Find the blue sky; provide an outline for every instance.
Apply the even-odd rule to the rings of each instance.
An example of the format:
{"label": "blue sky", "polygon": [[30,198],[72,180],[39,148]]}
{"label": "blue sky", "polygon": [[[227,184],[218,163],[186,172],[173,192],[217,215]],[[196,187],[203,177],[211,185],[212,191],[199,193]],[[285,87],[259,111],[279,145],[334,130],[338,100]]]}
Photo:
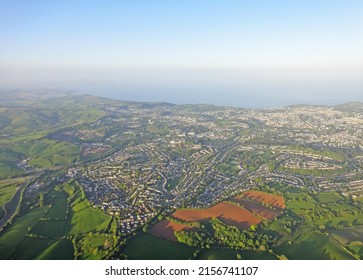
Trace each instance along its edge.
{"label": "blue sky", "polygon": [[[299,93],[309,90],[333,102],[348,96],[357,99],[362,94],[363,52],[363,1],[306,0],[286,1],[215,1],[211,0],[157,1],[104,1],[0,0],[0,87],[60,87],[88,90],[92,88],[111,88],[129,98],[144,99],[157,99],[187,91],[192,96],[199,94],[206,95],[210,89],[217,101],[219,96],[229,92],[236,98],[248,96],[252,94],[274,98],[278,92],[281,99],[287,92],[296,91],[296,101],[303,100],[308,94]],[[160,97],[157,92],[165,92]]]}

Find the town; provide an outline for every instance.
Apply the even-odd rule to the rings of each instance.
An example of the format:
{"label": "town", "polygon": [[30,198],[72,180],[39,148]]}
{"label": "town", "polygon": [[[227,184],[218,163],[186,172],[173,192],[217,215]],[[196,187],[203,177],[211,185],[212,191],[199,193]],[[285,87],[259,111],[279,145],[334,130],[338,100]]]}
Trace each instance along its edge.
{"label": "town", "polygon": [[363,115],[359,113],[349,113],[337,108],[322,106],[294,106],[276,109],[250,110],[238,108],[203,105],[176,106],[162,103],[148,106],[136,103],[127,103],[120,106],[109,105],[102,107],[106,116],[86,128],[60,131],[52,135],[53,139],[68,141],[82,145],[82,155],[87,159],[80,162],[76,168],[72,167],[68,173],[80,183],[93,206],[119,218],[119,228],[122,233],[127,234],[145,225],[163,211],[167,213],[182,207],[201,208],[208,207],[243,191],[260,185],[280,184],[320,191],[334,190],[353,197],[363,195],[362,148]]}

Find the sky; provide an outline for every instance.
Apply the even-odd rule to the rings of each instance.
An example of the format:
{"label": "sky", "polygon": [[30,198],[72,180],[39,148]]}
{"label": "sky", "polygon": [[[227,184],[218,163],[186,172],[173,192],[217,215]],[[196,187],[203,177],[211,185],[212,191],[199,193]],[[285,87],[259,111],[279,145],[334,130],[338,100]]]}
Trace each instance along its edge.
{"label": "sky", "polygon": [[56,88],[75,89],[79,92],[137,101],[165,101],[177,103],[208,103],[249,107],[281,106],[296,103],[321,104],[334,104],[354,100],[363,100],[363,1],[357,0],[259,0],[253,1],[235,0],[185,0],[181,1],[161,0],[148,1],[136,0],[71,1],[37,0],[0,0],[0,88]]}

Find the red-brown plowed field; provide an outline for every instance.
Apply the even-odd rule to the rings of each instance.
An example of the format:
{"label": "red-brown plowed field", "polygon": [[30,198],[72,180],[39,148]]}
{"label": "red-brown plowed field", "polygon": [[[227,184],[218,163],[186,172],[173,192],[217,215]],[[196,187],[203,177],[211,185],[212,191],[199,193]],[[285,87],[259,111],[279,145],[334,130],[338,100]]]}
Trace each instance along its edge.
{"label": "red-brown plowed field", "polygon": [[272,206],[283,209],[285,208],[285,202],[283,196],[268,193],[260,191],[253,190],[249,190],[240,195],[236,197],[237,199],[246,198],[246,197],[261,203],[265,203]]}
{"label": "red-brown plowed field", "polygon": [[170,221],[166,220],[163,220],[154,225],[151,229],[151,233],[157,236],[173,241],[177,241],[174,234],[175,231],[179,231],[184,230],[193,229],[193,227],[188,226]]}
{"label": "red-brown plowed field", "polygon": [[188,221],[204,221],[208,220],[212,218],[218,218],[224,223],[228,225],[235,226],[241,229],[246,229],[251,225],[260,223],[261,219],[257,217],[245,209],[227,202],[221,202],[209,208],[205,209],[182,209],[178,210],[171,215],[177,219]]}
{"label": "red-brown plowed field", "polygon": [[237,203],[249,211],[265,219],[272,219],[280,215],[281,213],[280,211],[268,208],[258,203],[259,202],[252,201],[245,199],[236,198],[232,198],[231,201],[235,203]]}

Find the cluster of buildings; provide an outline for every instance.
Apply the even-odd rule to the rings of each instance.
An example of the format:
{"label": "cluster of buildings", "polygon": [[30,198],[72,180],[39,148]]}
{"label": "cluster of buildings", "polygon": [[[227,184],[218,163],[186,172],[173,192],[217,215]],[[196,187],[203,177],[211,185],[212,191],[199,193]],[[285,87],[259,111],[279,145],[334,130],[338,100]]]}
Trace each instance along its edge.
{"label": "cluster of buildings", "polygon": [[[246,110],[238,108],[213,107],[201,109],[197,106],[178,107],[165,104],[144,105],[137,103],[130,103],[120,106],[109,106],[105,108],[105,116],[103,120],[107,125],[107,129],[101,130],[102,120],[94,126],[95,131],[106,131],[103,143],[83,144],[84,154],[100,154],[119,143],[127,143],[115,153],[89,161],[74,175],[83,187],[88,198],[94,206],[118,217],[121,232],[127,234],[145,225],[162,211],[169,212],[180,207],[208,207],[249,188],[263,184],[276,183],[298,188],[304,187],[319,191],[326,190],[340,190],[344,193],[358,195],[363,188],[361,179],[363,161],[359,158],[359,153],[363,154],[363,119],[361,115],[342,112],[329,107],[313,106],[295,106],[277,109],[255,110]],[[344,160],[337,160],[320,151],[327,150],[344,153],[346,147],[358,153],[357,157],[349,164]],[[330,172],[324,177],[324,171],[344,171],[348,169],[347,174],[338,173],[333,179]],[[296,170],[314,171],[320,170],[319,176],[312,174],[295,173]],[[84,130],[75,136],[86,135]],[[251,162],[255,164],[253,168],[247,168]],[[300,151],[291,147],[303,147]]]}

